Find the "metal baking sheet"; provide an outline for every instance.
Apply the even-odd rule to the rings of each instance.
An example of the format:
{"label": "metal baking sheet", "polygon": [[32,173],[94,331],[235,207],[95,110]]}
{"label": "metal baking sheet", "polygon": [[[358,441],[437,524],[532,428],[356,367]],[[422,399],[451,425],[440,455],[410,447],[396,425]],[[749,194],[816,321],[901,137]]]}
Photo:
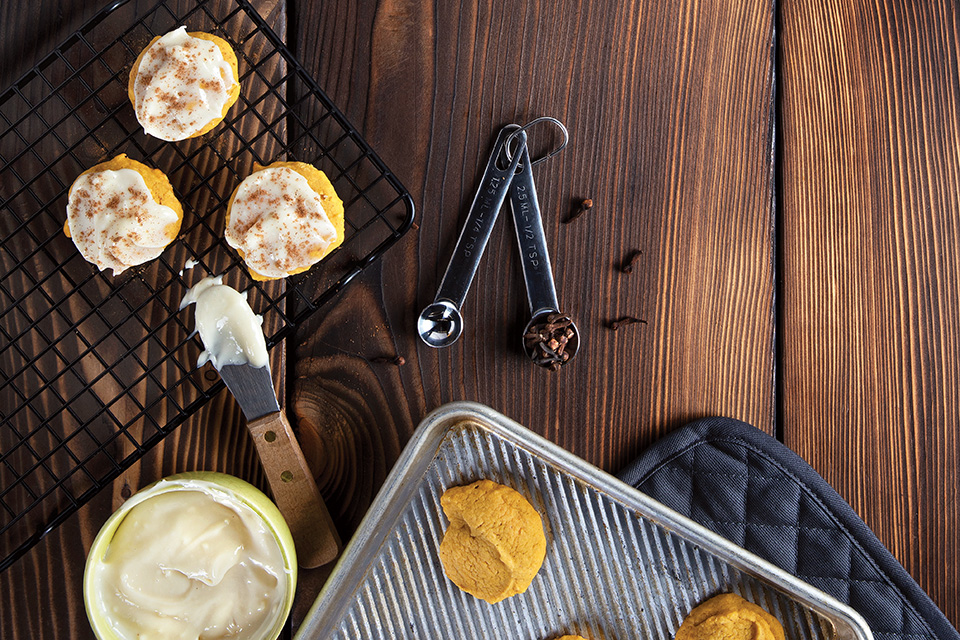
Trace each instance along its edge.
{"label": "metal baking sheet", "polygon": [[[394,468],[297,633],[296,640],[337,638],[549,640],[571,632],[593,640],[622,640],[642,638],[672,638],[684,617],[700,602],[721,592],[734,592],[770,611],[782,622],[788,639],[870,640],[873,636],[862,617],[845,605],[673,511],[483,405],[462,402],[442,406],[423,421]],[[545,562],[527,592],[491,605],[461,591],[446,578],[436,552],[447,523],[439,501],[445,489],[484,478],[508,485],[525,495],[543,517],[548,544]]]}

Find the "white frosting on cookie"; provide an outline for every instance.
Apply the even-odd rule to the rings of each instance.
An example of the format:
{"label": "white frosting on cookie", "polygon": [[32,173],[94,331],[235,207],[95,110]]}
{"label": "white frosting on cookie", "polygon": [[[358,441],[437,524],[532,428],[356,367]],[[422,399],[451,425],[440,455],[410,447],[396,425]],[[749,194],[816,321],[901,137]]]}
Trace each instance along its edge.
{"label": "white frosting on cookie", "polygon": [[214,42],[188,35],[184,26],[166,34],[148,47],[141,60],[134,83],[135,110],[137,118],[146,133],[165,141],[180,141],[197,133],[214,120],[220,118],[236,82],[232,68]]}
{"label": "white frosting on cookie", "polygon": [[102,270],[112,269],[114,274],[156,258],[171,241],[168,228],[179,220],[176,211],[155,201],[141,174],[133,169],[99,171],[82,175],[71,186],[67,208],[67,223],[71,237],[84,258]]}
{"label": "white frosting on cookie", "polygon": [[258,274],[273,278],[282,278],[297,270],[310,266],[318,261],[321,255],[337,238],[337,232],[324,209],[323,202],[330,197],[314,191],[304,176],[287,167],[275,167],[255,172],[241,183],[232,202],[229,225],[224,234],[229,245],[242,252],[247,266]]}

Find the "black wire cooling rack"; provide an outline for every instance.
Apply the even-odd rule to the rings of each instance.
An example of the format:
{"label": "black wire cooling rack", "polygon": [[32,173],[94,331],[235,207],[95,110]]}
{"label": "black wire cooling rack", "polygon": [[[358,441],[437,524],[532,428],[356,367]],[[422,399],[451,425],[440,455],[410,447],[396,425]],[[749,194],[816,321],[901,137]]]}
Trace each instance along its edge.
{"label": "black wire cooling rack", "polygon": [[[12,563],[220,391],[223,382],[201,375],[193,364],[201,347],[178,308],[185,289],[205,274],[225,274],[225,281],[248,293],[252,307],[262,315],[269,346],[276,344],[376,259],[412,225],[414,210],[409,194],[284,45],[266,21],[246,0],[187,3],[168,0],[146,9],[133,0],[121,0],[108,5],[0,96],[0,386],[0,571]],[[326,172],[346,206],[346,237],[344,245],[308,272],[283,282],[255,283],[222,238],[226,203],[235,186],[258,164],[266,165],[281,158],[311,162]],[[123,152],[167,173],[185,209],[180,237],[156,260],[112,278],[86,262],[62,231],[69,185],[83,170]],[[130,65],[152,38],[181,26],[218,35],[232,44],[238,56],[242,94],[222,125],[203,137],[178,143],[166,143],[142,134],[125,92]],[[188,259],[200,263],[194,270],[182,271]]]}

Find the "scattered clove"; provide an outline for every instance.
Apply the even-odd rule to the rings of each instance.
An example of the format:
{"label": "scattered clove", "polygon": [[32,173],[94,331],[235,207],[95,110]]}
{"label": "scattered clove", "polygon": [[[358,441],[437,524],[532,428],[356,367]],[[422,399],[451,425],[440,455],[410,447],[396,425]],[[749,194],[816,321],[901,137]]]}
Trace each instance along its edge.
{"label": "scattered clove", "polygon": [[570,316],[562,313],[554,313],[547,316],[544,322],[538,323],[530,326],[524,336],[524,346],[536,365],[555,371],[570,359],[571,353],[566,349],[575,335]]}
{"label": "scattered clove", "polygon": [[405,358],[398,355],[393,357],[389,356],[380,356],[369,359],[372,364],[393,364],[397,366],[401,366],[405,365]]}
{"label": "scattered clove", "polygon": [[609,328],[614,331],[617,331],[620,327],[635,324],[648,324],[647,321],[633,316],[625,316],[609,323]]}
{"label": "scattered clove", "polygon": [[587,211],[593,207],[593,200],[588,198],[581,201],[578,208],[562,223],[567,224],[572,222],[581,216]]}
{"label": "scattered clove", "polygon": [[633,250],[623,262],[620,267],[620,272],[627,274],[632,273],[635,264],[643,254],[643,252],[639,250]]}

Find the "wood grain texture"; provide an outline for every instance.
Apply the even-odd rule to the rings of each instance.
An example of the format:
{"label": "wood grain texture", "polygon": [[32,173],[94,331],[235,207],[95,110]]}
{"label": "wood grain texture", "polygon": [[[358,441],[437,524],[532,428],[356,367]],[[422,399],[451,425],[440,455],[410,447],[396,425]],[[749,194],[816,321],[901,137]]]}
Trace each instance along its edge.
{"label": "wood grain texture", "polygon": [[[659,435],[700,414],[728,414],[772,431],[775,403],[773,378],[772,3],[760,1],[448,3],[263,0],[282,29],[289,8],[288,41],[311,72],[410,189],[417,202],[420,226],[289,341],[293,362],[288,408],[342,536],[350,536],[421,417],[443,402],[462,398],[486,402],[604,469],[616,470]],[[960,618],[958,534],[958,275],[957,247],[960,171],[958,14],[950,3],[785,0],[782,5],[783,227],[783,430],[787,443],[838,488],[956,624]],[[519,338],[527,313],[511,228],[501,220],[465,308],[468,329],[457,345],[443,352],[426,349],[415,336],[414,319],[436,289],[497,128],[544,114],[560,117],[571,130],[571,147],[535,171],[562,303],[583,330],[584,349],[569,369],[552,375],[523,360]],[[214,468],[266,486],[234,402],[224,393],[0,577],[0,638],[89,638],[79,586],[85,551],[111,511],[139,486],[173,472]],[[77,0],[0,3],[0,84],[7,85],[97,8]],[[328,573],[301,571],[294,620],[302,619]],[[590,213],[569,226],[560,222],[584,196],[596,202]],[[612,333],[605,325],[624,314],[647,320]],[[615,268],[636,250],[643,251],[629,276]],[[539,130],[534,144],[548,147],[550,138]],[[403,366],[380,361],[401,355]]]}
{"label": "wood grain texture", "polygon": [[957,285],[960,280],[960,78],[960,16],[954,3],[786,0],[783,4],[783,151],[784,375],[783,417],[787,444],[807,460],[847,499],[956,626],[960,620],[960,480],[960,309]]}
{"label": "wood grain texture", "polygon": [[[305,326],[288,345],[293,356],[289,409],[342,536],[351,535],[416,425],[429,410],[455,398],[484,401],[604,469],[616,470],[659,435],[700,414],[728,414],[772,431],[775,404],[773,378],[772,15],[771,2],[483,3],[292,1],[288,39],[300,59],[415,195],[419,227]],[[956,9],[895,0],[845,3],[787,0],[783,5],[783,137],[784,395],[781,400],[786,443],[814,466],[848,499],[956,624],[960,615],[957,591],[958,323],[958,19]],[[528,315],[510,222],[501,219],[464,310],[468,329],[457,345],[441,352],[425,348],[415,336],[414,318],[434,294],[498,127],[544,114],[558,116],[571,129],[571,147],[535,170],[561,301],[583,330],[584,351],[559,375],[538,370],[523,359],[519,337]],[[198,468],[223,470],[265,484],[235,407],[225,394],[174,435],[0,578],[0,637],[88,637],[78,588],[84,549],[122,496],[161,475]],[[302,571],[294,620],[302,618],[328,573]],[[0,7],[0,34],[9,35],[32,23],[37,8]],[[560,222],[584,196],[596,202],[590,213],[568,226]],[[606,324],[625,314],[647,321],[612,332]],[[621,274],[616,267],[636,250],[643,251],[632,274]],[[551,144],[545,130],[533,132],[536,146]],[[67,7],[69,1],[43,0],[41,6]],[[380,360],[398,355],[406,359],[402,367]]]}
{"label": "wood grain texture", "polygon": [[[377,3],[295,3],[291,36],[298,56],[411,191],[418,207],[418,227],[336,301],[301,328],[292,349],[296,379],[291,402],[323,492],[345,538],[353,531],[415,426],[427,412],[448,401],[467,398],[488,404],[606,470],[616,471],[656,437],[690,419],[713,414],[731,415],[771,431],[773,415],[772,290],[772,10],[769,2],[589,3],[428,3],[388,0]],[[521,353],[521,333],[529,317],[509,215],[499,220],[464,308],[466,332],[452,348],[435,351],[421,344],[415,333],[415,316],[433,297],[499,127],[509,122],[526,122],[539,115],[555,115],[571,130],[568,150],[534,170],[562,308],[572,314],[582,331],[583,349],[571,365],[557,374],[535,368]],[[561,224],[574,203],[587,196],[596,203],[591,212],[570,225]],[[606,324],[623,315],[637,315],[647,322],[612,332]],[[616,268],[634,249],[644,252],[630,275]],[[550,146],[552,133],[545,128],[531,133],[535,150]],[[373,361],[397,354],[405,358],[403,367]]]}

